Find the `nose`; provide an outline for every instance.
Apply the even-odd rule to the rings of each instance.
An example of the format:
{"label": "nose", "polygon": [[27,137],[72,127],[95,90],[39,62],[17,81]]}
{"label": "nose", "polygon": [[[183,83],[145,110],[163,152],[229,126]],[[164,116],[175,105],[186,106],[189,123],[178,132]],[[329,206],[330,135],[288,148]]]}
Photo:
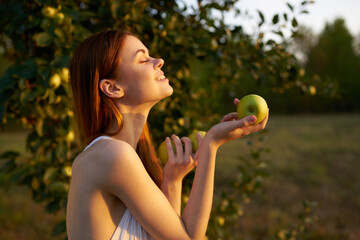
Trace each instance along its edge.
{"label": "nose", "polygon": [[154,64],[154,68],[156,69],[159,69],[163,66],[164,62],[164,60],[160,58],[156,59],[156,60]]}

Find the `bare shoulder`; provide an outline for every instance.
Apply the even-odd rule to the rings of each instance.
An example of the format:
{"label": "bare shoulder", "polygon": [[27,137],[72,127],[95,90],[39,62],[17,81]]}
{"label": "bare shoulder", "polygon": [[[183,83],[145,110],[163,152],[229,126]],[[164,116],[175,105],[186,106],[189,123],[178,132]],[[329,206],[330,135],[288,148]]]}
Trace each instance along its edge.
{"label": "bare shoulder", "polygon": [[101,177],[104,175],[107,176],[113,171],[118,169],[130,162],[139,162],[139,158],[137,154],[133,148],[127,143],[123,141],[112,139],[103,139],[95,144],[85,151],[79,154],[74,161],[73,168],[73,175],[77,175],[78,173],[82,175],[87,173],[94,179],[96,176]]}

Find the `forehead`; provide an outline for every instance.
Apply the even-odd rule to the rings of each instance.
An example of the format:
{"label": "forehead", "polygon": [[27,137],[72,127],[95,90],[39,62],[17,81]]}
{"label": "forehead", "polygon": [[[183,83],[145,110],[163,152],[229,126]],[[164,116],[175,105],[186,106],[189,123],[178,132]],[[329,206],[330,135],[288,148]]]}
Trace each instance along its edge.
{"label": "forehead", "polygon": [[137,38],[133,36],[129,35],[127,36],[126,37],[124,43],[123,48],[120,54],[123,58],[131,58],[135,57],[138,50],[141,49],[147,49],[143,43]]}

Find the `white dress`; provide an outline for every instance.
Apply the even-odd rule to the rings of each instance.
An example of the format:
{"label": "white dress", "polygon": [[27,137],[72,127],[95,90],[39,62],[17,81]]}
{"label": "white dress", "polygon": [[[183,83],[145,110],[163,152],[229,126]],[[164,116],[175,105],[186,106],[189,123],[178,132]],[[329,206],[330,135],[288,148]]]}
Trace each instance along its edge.
{"label": "white dress", "polygon": [[[111,240],[152,240],[151,236],[148,234],[136,220],[132,215],[128,208],[126,209],[124,213],[120,222],[114,232],[111,238]],[[111,137],[105,136],[100,136],[92,141],[83,151],[87,150],[89,148],[94,144],[100,140],[105,139],[112,139]]]}

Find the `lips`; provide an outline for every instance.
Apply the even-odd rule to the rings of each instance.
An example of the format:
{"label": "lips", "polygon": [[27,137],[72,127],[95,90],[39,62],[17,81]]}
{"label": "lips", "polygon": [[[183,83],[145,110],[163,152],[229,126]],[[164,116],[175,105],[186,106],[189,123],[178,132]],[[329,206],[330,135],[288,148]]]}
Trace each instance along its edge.
{"label": "lips", "polygon": [[160,71],[160,72],[156,78],[155,79],[156,81],[160,81],[167,78],[164,76],[164,72]]}
{"label": "lips", "polygon": [[162,75],[158,77],[154,80],[159,81],[165,79],[165,77],[166,76]]}

